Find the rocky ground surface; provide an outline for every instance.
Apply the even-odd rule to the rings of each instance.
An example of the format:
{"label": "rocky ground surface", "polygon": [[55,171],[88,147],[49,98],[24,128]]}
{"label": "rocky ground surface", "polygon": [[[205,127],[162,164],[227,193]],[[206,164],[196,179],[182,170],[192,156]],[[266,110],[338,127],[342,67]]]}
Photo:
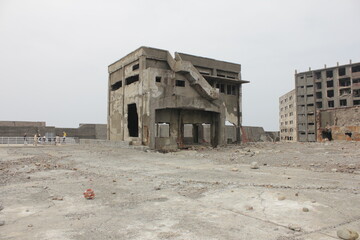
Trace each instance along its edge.
{"label": "rocky ground surface", "polygon": [[[0,146],[0,239],[49,239],[53,240],[82,239],[245,239],[295,240],[306,239],[339,239],[338,235],[353,237],[360,229],[360,143],[350,142],[328,142],[324,143],[256,143],[220,148],[200,147],[166,154],[150,151],[111,147],[82,145],[52,146]],[[94,190],[95,198],[91,200],[84,199],[83,192],[90,188]]]}

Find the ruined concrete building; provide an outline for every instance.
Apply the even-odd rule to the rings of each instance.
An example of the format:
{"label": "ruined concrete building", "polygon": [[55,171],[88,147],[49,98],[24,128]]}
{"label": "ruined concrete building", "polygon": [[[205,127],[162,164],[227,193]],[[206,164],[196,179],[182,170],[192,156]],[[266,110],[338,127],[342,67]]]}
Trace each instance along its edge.
{"label": "ruined concrete building", "polygon": [[[154,149],[170,150],[184,147],[194,144],[208,144],[214,146],[226,144],[230,142],[240,142],[241,110],[241,85],[248,82],[241,79],[241,65],[232,63],[180,53],[176,53],[174,58],[168,51],[146,47],[141,47],[107,67],[109,74],[108,91],[108,139],[116,141],[130,141],[134,144],[142,144]],[[233,125],[232,131],[227,129],[225,125]]]}
{"label": "ruined concrete building", "polygon": [[279,114],[280,136],[280,141],[293,141],[291,142],[297,141],[297,129],[296,118],[297,114],[296,107],[296,96],[295,89],[285,94],[279,98]]}
{"label": "ruined concrete building", "polygon": [[297,119],[298,141],[305,142],[321,141],[325,138],[331,140],[360,140],[360,63],[350,64],[328,68],[316,70],[312,70],[295,74],[295,88],[297,100]]}

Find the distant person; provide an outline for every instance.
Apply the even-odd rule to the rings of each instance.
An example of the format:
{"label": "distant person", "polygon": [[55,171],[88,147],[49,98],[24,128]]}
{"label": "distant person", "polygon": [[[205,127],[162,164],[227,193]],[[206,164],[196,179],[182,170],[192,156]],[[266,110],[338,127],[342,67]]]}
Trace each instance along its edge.
{"label": "distant person", "polygon": [[42,139],[43,139],[43,144],[47,143],[46,142],[46,136],[44,135]]}
{"label": "distant person", "polygon": [[25,133],[24,136],[24,145],[27,145],[27,133]]}
{"label": "distant person", "polygon": [[63,133],[63,143],[65,143],[66,137],[67,135],[65,131]]}
{"label": "distant person", "polygon": [[34,144],[33,142],[34,146],[37,146],[38,140],[38,136],[36,133],[34,136]]}
{"label": "distant person", "polygon": [[59,135],[56,135],[55,141],[55,145],[56,145],[60,143],[60,139]]}

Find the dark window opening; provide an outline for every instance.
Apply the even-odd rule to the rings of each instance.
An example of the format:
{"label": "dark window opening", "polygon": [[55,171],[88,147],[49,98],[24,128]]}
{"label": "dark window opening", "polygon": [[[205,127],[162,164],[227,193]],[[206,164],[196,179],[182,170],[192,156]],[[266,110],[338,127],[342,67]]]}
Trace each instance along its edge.
{"label": "dark window opening", "polygon": [[329,139],[327,140],[332,141],[332,134],[330,129],[328,130],[323,130],[322,133],[322,138],[325,139]]}
{"label": "dark window opening", "polygon": [[332,78],[333,76],[333,71],[331,70],[327,71],[326,72],[326,77],[328,78]]}
{"label": "dark window opening", "polygon": [[350,78],[342,78],[344,79],[339,79],[339,86],[341,87],[346,86],[350,86],[351,85],[351,81]]}
{"label": "dark window opening", "polygon": [[327,97],[332,98],[330,97],[334,97],[334,91],[332,90],[328,90],[327,93]]}
{"label": "dark window opening", "polygon": [[322,97],[322,92],[316,92],[316,98],[321,99]]}
{"label": "dark window opening", "polygon": [[161,81],[161,77],[159,76],[158,75],[155,79],[156,82],[160,83]]}
{"label": "dark window opening", "polygon": [[185,87],[185,81],[183,80],[176,80],[176,86],[181,87]]}
{"label": "dark window opening", "polygon": [[338,71],[339,76],[342,76],[346,75],[346,71],[345,68],[339,68]]}
{"label": "dark window opening", "polygon": [[232,95],[236,95],[236,87],[237,86],[233,85],[231,87],[231,93]]}
{"label": "dark window opening", "polygon": [[346,132],[345,135],[350,137],[351,139],[352,135],[352,132]]}
{"label": "dark window opening", "polygon": [[139,69],[139,64],[136,64],[132,66],[132,69],[133,71]]}
{"label": "dark window opening", "polygon": [[135,76],[131,76],[125,79],[126,85],[128,85],[135,82],[139,81],[139,75],[133,75]]}
{"label": "dark window opening", "polygon": [[216,89],[217,87],[221,93],[225,93],[225,86],[226,85],[222,84],[217,83],[216,85]]}
{"label": "dark window opening", "polygon": [[315,125],[315,123],[308,123],[308,125]]}
{"label": "dark window opening", "polygon": [[340,102],[340,106],[347,106],[347,100],[345,99],[341,99]]}
{"label": "dark window opening", "polygon": [[327,81],[327,86],[328,88],[333,87],[333,81],[331,80],[332,81]]}
{"label": "dark window opening", "polygon": [[236,78],[233,76],[227,76],[227,78],[234,79]]}
{"label": "dark window opening", "polygon": [[328,101],[328,107],[334,107],[334,101]]}
{"label": "dark window opening", "polygon": [[225,75],[221,74],[217,74],[217,76],[221,77],[225,77]]}
{"label": "dark window opening", "polygon": [[322,102],[317,102],[316,105],[317,108],[322,108]]}
{"label": "dark window opening", "polygon": [[360,100],[354,100],[353,103],[353,105],[360,105]]}
{"label": "dark window opening", "polygon": [[133,104],[128,104],[128,126],[129,136],[132,137],[138,137],[138,117],[136,104],[135,103]]}
{"label": "dark window opening", "polygon": [[339,92],[340,96],[350,95],[351,93],[351,88],[347,88],[343,89],[339,89],[341,90]]}
{"label": "dark window opening", "polygon": [[356,65],[358,66],[353,66],[352,68],[352,72],[355,73],[356,72],[360,72],[360,65]]}
{"label": "dark window opening", "polygon": [[312,78],[314,76],[311,74],[306,75],[307,78]]}
{"label": "dark window opening", "polygon": [[360,83],[360,78],[356,78],[358,79],[353,79],[353,84],[356,84]]}
{"label": "dark window opening", "polygon": [[309,88],[314,86],[313,85],[308,85],[305,87]]}
{"label": "dark window opening", "polygon": [[304,76],[301,76],[300,79],[304,79]]}
{"label": "dark window opening", "polygon": [[317,79],[321,79],[321,72],[315,72],[315,78]]}
{"label": "dark window opening", "polygon": [[360,89],[353,89],[353,97],[360,97]]}
{"label": "dark window opening", "polygon": [[307,98],[313,97],[313,94],[309,94],[308,93]]}
{"label": "dark window opening", "polygon": [[307,104],[308,107],[313,106],[315,105],[312,103],[309,104]]}
{"label": "dark window opening", "polygon": [[122,87],[122,81],[119,81],[117,82],[112,85],[111,86],[111,91],[115,91]]}
{"label": "dark window opening", "polygon": [[321,89],[322,88],[322,84],[323,83],[319,82],[317,83],[316,84],[316,89]]}

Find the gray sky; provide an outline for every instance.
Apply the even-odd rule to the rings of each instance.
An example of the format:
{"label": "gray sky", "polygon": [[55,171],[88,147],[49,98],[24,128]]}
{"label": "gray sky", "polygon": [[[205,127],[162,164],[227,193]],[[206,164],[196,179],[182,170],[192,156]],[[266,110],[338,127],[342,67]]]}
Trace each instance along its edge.
{"label": "gray sky", "polygon": [[48,125],[63,127],[77,127],[79,123],[106,123],[107,107],[107,66],[140,46],[147,46],[169,50],[172,54],[176,51],[242,64],[242,78],[252,82],[243,86],[243,125],[262,126],[267,130],[278,130],[278,98],[294,88],[294,70],[305,71],[310,67],[313,69],[322,68],[326,63],[329,67],[337,64],[347,64],[351,58],[353,62],[360,62],[360,0],[354,0],[222,0],[197,0],[151,0],[112,1],[73,0],[0,0],[0,120],[29,121],[46,121]]}

